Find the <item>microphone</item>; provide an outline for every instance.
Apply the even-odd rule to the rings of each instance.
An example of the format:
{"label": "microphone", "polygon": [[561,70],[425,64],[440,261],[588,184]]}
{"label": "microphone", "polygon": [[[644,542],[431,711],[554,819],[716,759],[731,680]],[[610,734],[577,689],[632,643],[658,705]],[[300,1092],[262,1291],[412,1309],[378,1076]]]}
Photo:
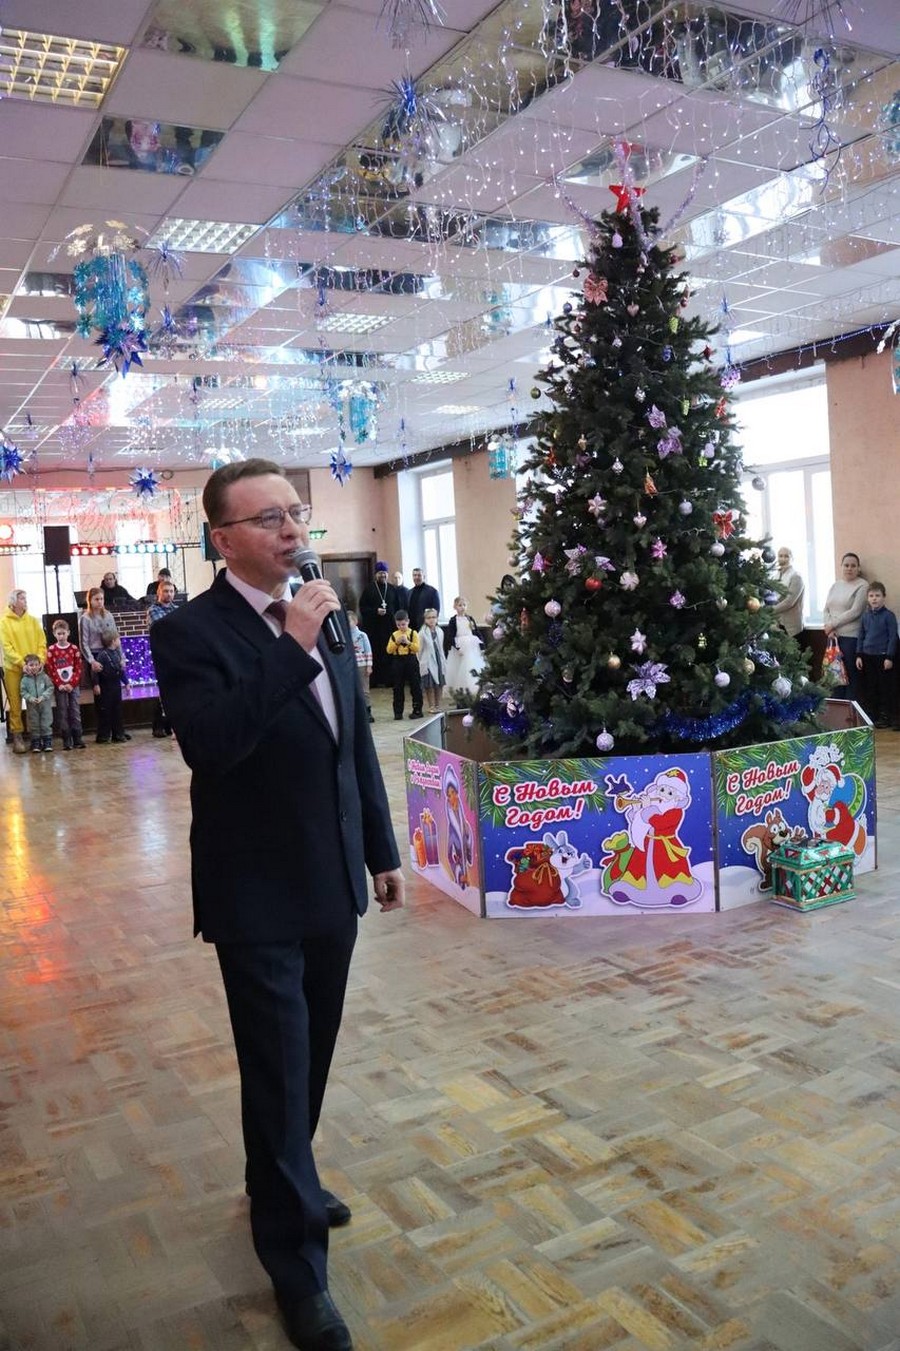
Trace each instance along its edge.
{"label": "microphone", "polygon": [[[321,579],[322,575],[318,557],[311,548],[299,548],[293,555],[293,562],[304,582]],[[329,650],[334,653],[341,653],[346,646],[335,612],[329,612],[325,617],[322,627]]]}

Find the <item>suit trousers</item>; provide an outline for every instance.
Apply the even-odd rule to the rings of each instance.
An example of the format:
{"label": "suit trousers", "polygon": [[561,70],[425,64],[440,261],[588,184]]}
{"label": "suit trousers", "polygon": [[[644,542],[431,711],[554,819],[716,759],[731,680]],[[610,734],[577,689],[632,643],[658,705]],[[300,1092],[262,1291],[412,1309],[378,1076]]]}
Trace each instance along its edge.
{"label": "suit trousers", "polygon": [[342,1014],[347,978],[357,930],[357,915],[352,911],[343,923],[323,934],[288,942],[252,944],[220,943],[216,945],[225,988],[240,1073],[242,1118],[252,1235],[256,1253],[280,1298],[290,1303],[327,1289],[328,1223],[312,1147]]}

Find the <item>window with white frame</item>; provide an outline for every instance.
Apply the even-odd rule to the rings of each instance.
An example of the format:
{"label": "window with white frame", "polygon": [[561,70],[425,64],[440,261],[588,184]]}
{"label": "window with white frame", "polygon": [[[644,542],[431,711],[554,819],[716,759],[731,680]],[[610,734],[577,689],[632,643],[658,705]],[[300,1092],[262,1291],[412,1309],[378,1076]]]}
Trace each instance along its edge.
{"label": "window with white frame", "polygon": [[[144,596],[149,582],[155,578],[151,564],[153,559],[147,554],[120,553],[109,562],[109,570],[115,571],[119,583],[133,598],[138,599]],[[149,538],[149,524],[145,519],[119,521],[116,526],[116,543],[120,546],[132,546]]]}
{"label": "window with white frame", "polygon": [[452,610],[452,600],[458,593],[458,569],[456,540],[455,503],[452,466],[448,465],[418,475],[420,513],[422,534],[424,574],[429,583],[436,587],[441,598],[442,614],[449,614]]}
{"label": "window with white frame", "polygon": [[818,368],[808,377],[766,379],[741,388],[735,401],[736,440],[742,447],[744,467],[743,485],[748,521],[748,534],[757,538],[770,537],[772,549],[787,547],[792,551],[794,566],[805,580],[804,623],[820,624],[826,595],[834,579],[834,557],[827,396],[824,374]]}

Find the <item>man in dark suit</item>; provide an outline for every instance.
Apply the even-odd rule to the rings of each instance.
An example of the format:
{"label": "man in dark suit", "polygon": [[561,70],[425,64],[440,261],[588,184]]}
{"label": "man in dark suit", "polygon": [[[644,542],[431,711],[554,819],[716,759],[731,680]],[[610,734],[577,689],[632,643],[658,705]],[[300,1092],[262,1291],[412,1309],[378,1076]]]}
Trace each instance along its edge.
{"label": "man in dark suit", "polygon": [[[328,1225],[348,1221],[349,1210],[321,1188],[311,1148],[341,1016],[357,921],[368,905],[367,869],[372,874],[375,899],[385,911],[403,905],[403,877],[346,621],[332,586],[322,578],[304,583],[291,599],[294,551],[308,545],[307,512],[278,464],[251,459],[216,470],[202,496],[213,540],[226,565],[209,590],[151,627],[150,640],[162,698],[192,776],[191,844],[195,931],[217,946],[239,1064],[251,1225],[256,1252],[272,1281],[292,1342],[306,1351],[341,1351],[352,1346],[348,1329],[327,1292]],[[320,630],[327,615],[336,615],[346,646],[338,655],[329,651]]]}
{"label": "man in dark suit", "polygon": [[440,597],[437,589],[425,582],[421,568],[414,568],[412,574],[413,585],[409,593],[409,601],[407,607],[411,630],[416,631],[420,630],[424,622],[425,610],[434,608],[440,616]]}

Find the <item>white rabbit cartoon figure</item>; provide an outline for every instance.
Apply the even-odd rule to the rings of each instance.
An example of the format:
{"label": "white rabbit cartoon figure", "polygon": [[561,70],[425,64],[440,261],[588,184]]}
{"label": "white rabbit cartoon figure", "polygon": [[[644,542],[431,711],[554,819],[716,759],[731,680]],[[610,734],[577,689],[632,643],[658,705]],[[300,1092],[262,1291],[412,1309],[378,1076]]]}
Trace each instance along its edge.
{"label": "white rabbit cartoon figure", "polygon": [[579,853],[578,849],[569,842],[567,832],[562,830],[554,834],[545,832],[542,842],[552,850],[550,861],[560,875],[562,892],[565,904],[568,908],[577,909],[581,907],[582,901],[578,885],[574,879],[581,874],[590,870],[592,865],[589,855],[584,852]]}

